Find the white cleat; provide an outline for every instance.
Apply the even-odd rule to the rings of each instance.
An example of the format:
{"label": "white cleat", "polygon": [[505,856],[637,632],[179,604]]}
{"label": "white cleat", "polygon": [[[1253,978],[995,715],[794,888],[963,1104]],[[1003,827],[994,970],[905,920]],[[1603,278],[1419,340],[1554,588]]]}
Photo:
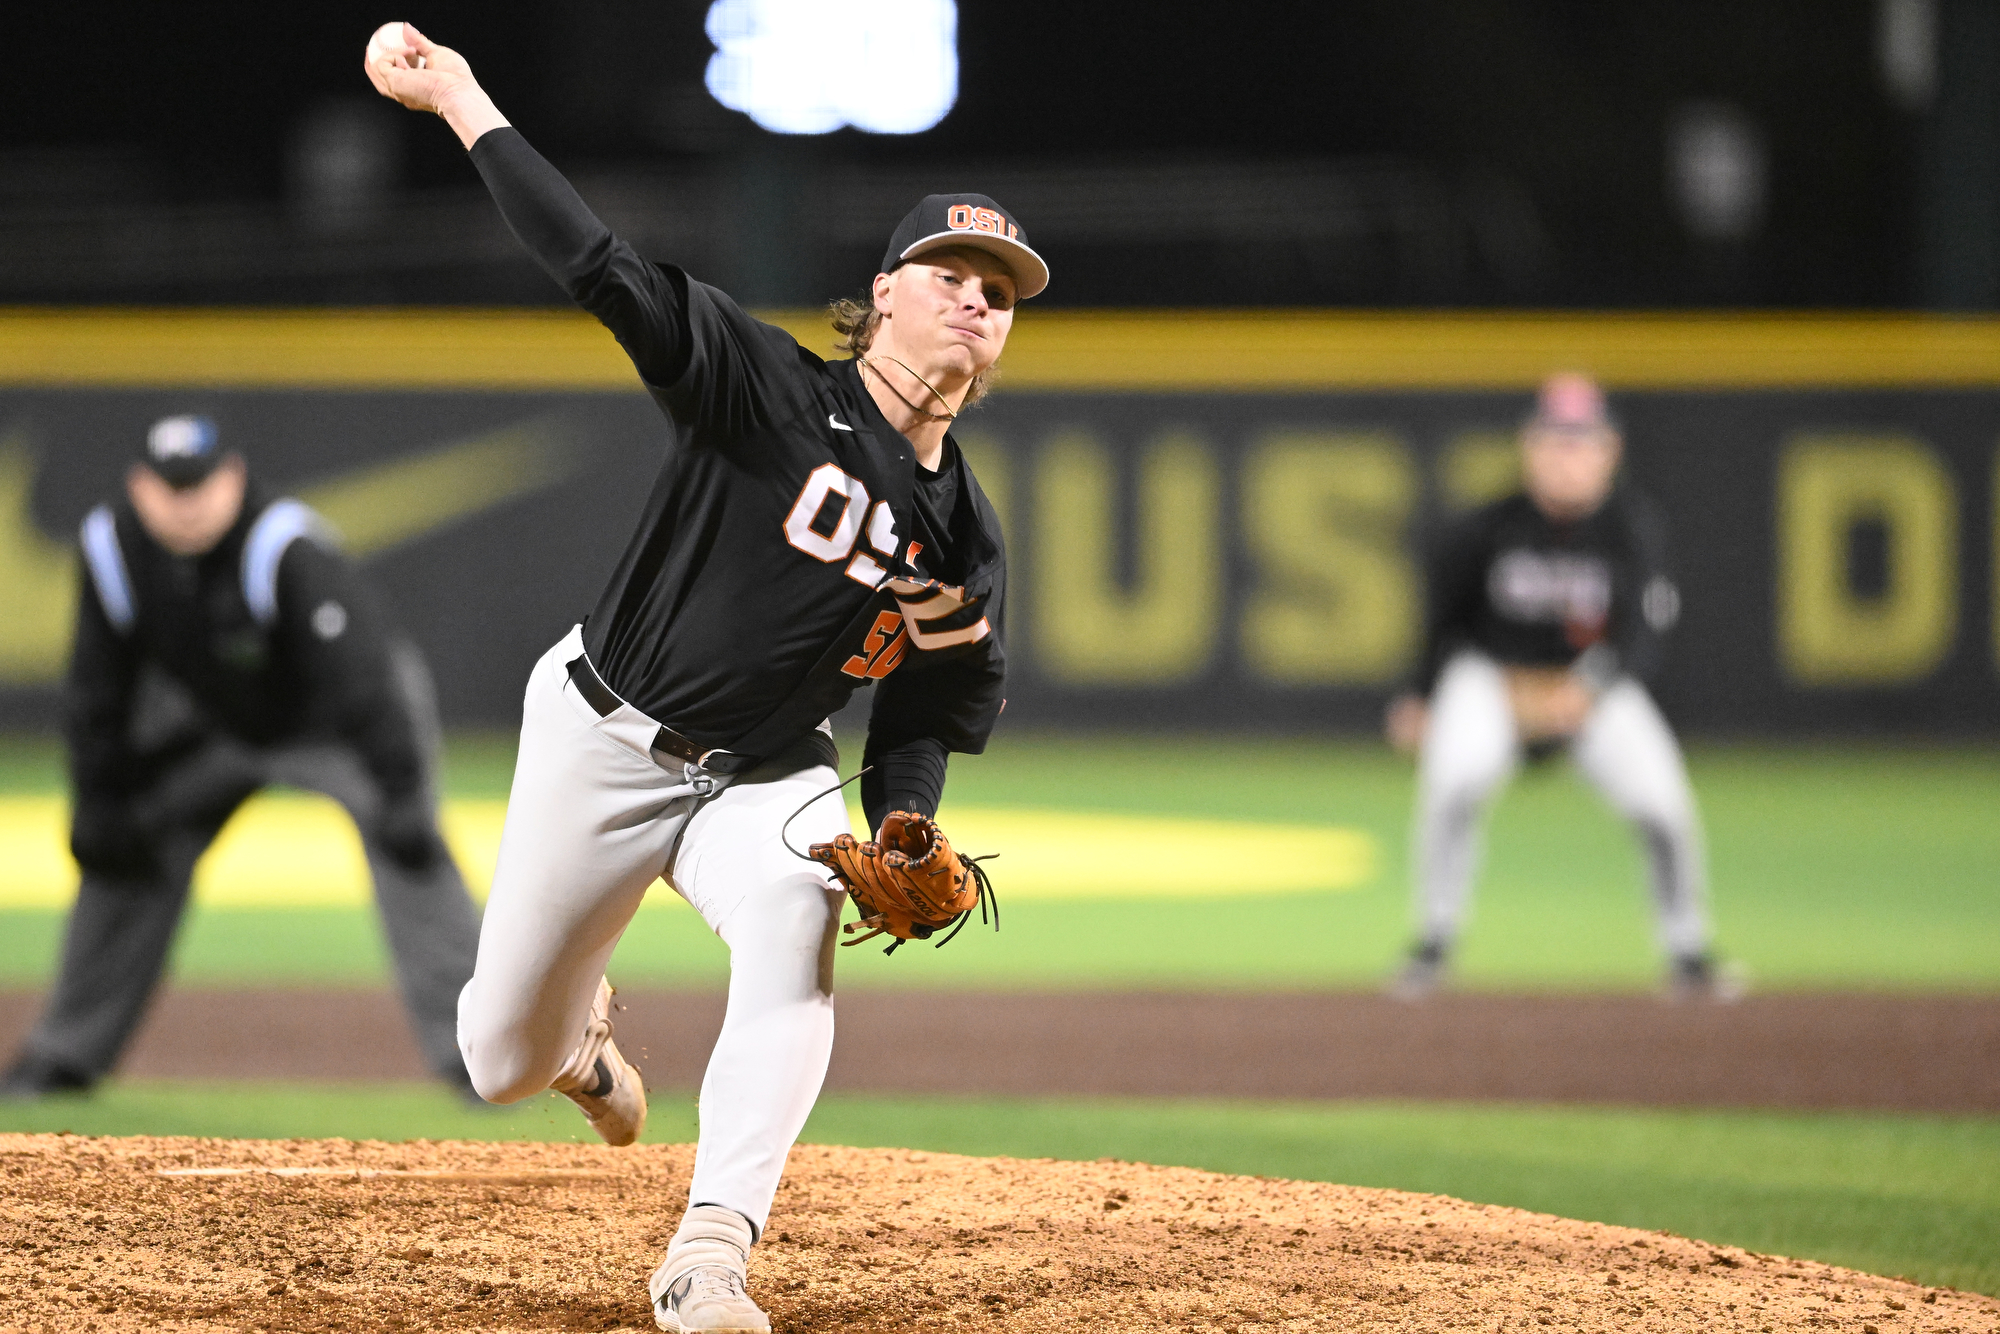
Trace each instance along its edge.
{"label": "white cleat", "polygon": [[742,1276],[721,1265],[702,1265],[686,1271],[654,1296],[653,1307],[656,1327],[674,1334],[771,1334],[769,1317],[748,1298]]}
{"label": "white cleat", "polygon": [[657,1327],[672,1334],[770,1334],[770,1319],[745,1293],[746,1258],[753,1240],[750,1224],[741,1214],[718,1205],[702,1205],[689,1208],[662,1262],[647,1284]]}
{"label": "white cleat", "polygon": [[608,1145],[625,1146],[634,1143],[643,1129],[647,1114],[647,1101],[640,1071],[624,1059],[611,1038],[610,1003],[613,991],[607,980],[601,980],[583,1038],[550,1085],[577,1104],[594,1130]]}

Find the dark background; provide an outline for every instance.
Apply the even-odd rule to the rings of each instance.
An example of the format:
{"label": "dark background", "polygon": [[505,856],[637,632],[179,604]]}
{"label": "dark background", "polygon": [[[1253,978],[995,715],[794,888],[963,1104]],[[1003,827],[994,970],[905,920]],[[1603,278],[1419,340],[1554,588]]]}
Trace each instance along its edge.
{"label": "dark background", "polygon": [[[922,135],[775,136],[716,103],[705,90],[707,0],[594,0],[502,6],[431,0],[401,14],[465,53],[500,106],[627,239],[758,306],[807,306],[862,286],[894,221],[924,192],[979,189],[1016,211],[1055,272],[1039,307],[1761,308],[1986,311],[2000,308],[2000,0],[1836,0],[1792,4],[1675,0],[1363,0],[1337,5],[1087,5],[1039,0],[960,0],[958,104]],[[0,80],[0,305],[282,305],[565,304],[507,233],[448,128],[375,97],[359,66],[368,34],[398,11],[347,4],[138,6],[82,0],[66,7]],[[1834,395],[1691,392],[1628,396],[1634,475],[1664,502],[1684,556],[1688,618],[1660,693],[1678,720],[1710,731],[1991,729],[1992,395],[1986,391]],[[595,595],[651,474],[658,423],[639,396],[271,394],[216,399],[278,482],[310,482],[322,449],[355,464],[535,413],[555,412],[598,464],[563,485],[371,559],[406,625],[424,628],[453,721],[510,721],[527,665]],[[1789,431],[1848,427],[1907,431],[1941,451],[1963,505],[1958,640],[1933,676],[1885,690],[1831,691],[1784,680],[1774,649],[1772,470]],[[1056,429],[1082,424],[1127,459],[1176,422],[1202,433],[1230,478],[1252,427],[1268,418],[1393,429],[1425,470],[1451,430],[1512,425],[1519,398],[1453,394],[1165,397],[1001,393],[978,424],[1026,468]],[[1162,690],[1073,689],[1043,679],[1024,590],[1019,593],[1014,707],[1029,718],[1371,727],[1388,684],[1286,691],[1249,678],[1225,632],[1202,679]],[[8,393],[0,408],[34,459],[34,519],[43,534],[67,534],[148,418],[185,400],[82,390]],[[44,716],[48,695],[31,687],[0,702],[15,722]],[[1240,532],[1222,535],[1233,598],[1247,579]],[[1025,591],[1035,563],[1030,500],[1018,554]]]}
{"label": "dark background", "polygon": [[[939,126],[918,136],[772,136],[707,97],[703,0],[589,0],[501,6],[430,0],[403,15],[464,52],[499,105],[633,239],[760,304],[813,303],[865,280],[893,221],[925,189],[984,187],[1020,214],[1056,269],[1048,303],[1087,305],[1713,306],[1991,308],[2000,296],[2000,7],[1983,0],[1360,0],[1342,4],[1092,5],[1054,0],[960,0],[960,101]],[[0,301],[294,303],[549,302],[559,297],[501,233],[455,140],[442,125],[373,97],[359,68],[365,39],[395,6],[80,3],[63,6],[0,81]],[[1693,221],[1675,187],[1675,128],[1706,117],[1736,126],[1760,165],[1744,214],[1719,232]],[[338,190],[313,173],[311,146],[331,131],[362,136],[372,164]],[[1891,74],[1889,29],[1917,32],[1918,73]]]}
{"label": "dark background", "polygon": [[[1675,725],[1711,736],[1854,735],[1991,738],[2000,720],[1993,707],[1994,635],[1995,393],[1983,391],[1629,392],[1616,400],[1631,441],[1628,477],[1665,512],[1684,611],[1655,690]],[[1419,501],[1380,536],[1415,559],[1426,531],[1448,516],[1434,461],[1466,431],[1505,431],[1521,412],[1521,394],[1466,392],[1295,394],[1020,393],[997,394],[974,418],[982,475],[1008,498],[1009,726],[1371,731],[1409,661],[1342,685],[1278,686],[1247,665],[1237,627],[1253,592],[1271,579],[1252,558],[1241,501],[1242,460],[1273,431],[1380,433],[1408,455]],[[44,534],[68,534],[126,466],[130,441],[158,414],[195,407],[214,413],[227,437],[248,441],[258,475],[285,491],[517,423],[542,422],[568,470],[557,482],[368,556],[364,564],[396,620],[419,641],[437,675],[447,724],[509,727],[518,719],[522,684],[535,660],[589,609],[626,541],[659,465],[661,421],[642,393],[117,391],[88,389],[0,393],[0,417],[38,464],[31,519]],[[1950,481],[1957,510],[1958,609],[1946,654],[1916,677],[1862,687],[1828,687],[1791,679],[1777,645],[1776,479],[1782,450],[1800,434],[1894,434],[1928,449]],[[1104,447],[1117,471],[1116,502],[1106,520],[1127,579],[1140,524],[1135,476],[1148,450],[1169,436],[1196,440],[1215,462],[1219,523],[1207,552],[1222,577],[1221,613],[1198,670],[1167,685],[1075,684],[1050,675],[1038,605],[1049,547],[1037,469],[1047,451],[1079,432]],[[0,689],[0,725],[42,725],[52,715],[54,663],[48,680]],[[1862,531],[1850,535],[1849,587],[1865,598],[1880,583]],[[1330,507],[1324,522],[1351,531],[1379,531]]]}

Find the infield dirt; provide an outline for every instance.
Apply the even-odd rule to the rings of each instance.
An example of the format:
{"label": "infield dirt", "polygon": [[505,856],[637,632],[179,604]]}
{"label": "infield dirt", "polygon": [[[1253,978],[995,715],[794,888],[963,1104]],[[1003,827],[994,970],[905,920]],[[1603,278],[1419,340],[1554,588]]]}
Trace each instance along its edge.
{"label": "infield dirt", "polygon": [[[1951,995],[1777,994],[1728,1005],[1668,1005],[1648,996],[1442,995],[1420,1005],[1352,993],[887,992],[859,989],[839,996],[839,1035],[825,1086],[834,1091],[1270,1098],[1467,1098],[1662,1106],[1834,1108],[1988,1114],[2000,1111],[2000,997]],[[399,1001],[388,991],[205,991],[168,988],[158,1000],[119,1071],[139,1078],[420,1079],[426,1074]],[[634,991],[617,996],[619,1042],[656,1090],[698,1088],[725,1011],[722,993]],[[0,1049],[18,1045],[42,1007],[39,994],[0,992]]]}
{"label": "infield dirt", "polygon": [[[1695,1241],[1428,1196],[1104,1161],[1084,1164],[809,1146],[798,1148],[751,1271],[751,1291],[786,1334],[933,1329],[1110,1331],[1531,1330],[1766,1331],[1814,1328],[1869,1334],[2000,1329],[2000,1301]],[[155,1331],[629,1330],[650,1328],[644,1283],[671,1231],[693,1162],[691,1145],[610,1149],[554,1145],[0,1136],[0,1332]]]}

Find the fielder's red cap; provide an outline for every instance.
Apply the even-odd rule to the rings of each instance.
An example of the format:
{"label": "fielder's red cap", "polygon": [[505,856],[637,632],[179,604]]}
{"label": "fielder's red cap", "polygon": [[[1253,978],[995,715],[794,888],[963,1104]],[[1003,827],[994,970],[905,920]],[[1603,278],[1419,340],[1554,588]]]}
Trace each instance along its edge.
{"label": "fielder's red cap", "polygon": [[1567,372],[1550,376],[1540,387],[1535,409],[1528,422],[1530,428],[1563,431],[1575,431],[1618,428],[1601,389],[1591,377],[1580,373]]}

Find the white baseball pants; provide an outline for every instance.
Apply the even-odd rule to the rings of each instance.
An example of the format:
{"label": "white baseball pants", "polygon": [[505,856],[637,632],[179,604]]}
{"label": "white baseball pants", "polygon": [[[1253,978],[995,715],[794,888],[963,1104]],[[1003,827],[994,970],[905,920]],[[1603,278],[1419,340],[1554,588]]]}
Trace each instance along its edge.
{"label": "white baseball pants", "polygon": [[[735,777],[711,776],[692,766],[663,767],[649,751],[656,724],[628,705],[600,718],[569,681],[566,665],[583,652],[579,627],[538,661],[527,687],[520,744],[492,892],[485,911],[474,974],[459,998],[459,1044],[475,1088],[490,1102],[511,1103],[544,1091],[584,1032],[593,995],[615,945],[654,881],[663,878],[693,906],[731,950],[731,977],[725,1022],[708,1065],[700,1097],[700,1138],[689,1202],[721,1204],[764,1226],[787,1156],[822,1086],[833,1040],[832,964],[842,897],[818,866],[793,855],[780,840],[781,827],[803,803],[838,782],[833,770],[805,757],[802,768],[778,760]],[[844,802],[832,794],[808,806],[790,826],[793,846],[828,840],[849,828]]]}
{"label": "white baseball pants", "polygon": [[[1429,722],[1420,757],[1413,857],[1420,931],[1425,939],[1448,944],[1456,935],[1467,909],[1479,858],[1482,820],[1488,804],[1518,770],[1521,751],[1502,667],[1482,653],[1467,650],[1448,662],[1432,695]],[[1675,958],[1699,954],[1707,948],[1706,871],[1699,816],[1677,742],[1648,692],[1636,681],[1622,678],[1601,695],[1568,749],[1579,770],[1642,839],[1649,861],[1661,945]]]}

